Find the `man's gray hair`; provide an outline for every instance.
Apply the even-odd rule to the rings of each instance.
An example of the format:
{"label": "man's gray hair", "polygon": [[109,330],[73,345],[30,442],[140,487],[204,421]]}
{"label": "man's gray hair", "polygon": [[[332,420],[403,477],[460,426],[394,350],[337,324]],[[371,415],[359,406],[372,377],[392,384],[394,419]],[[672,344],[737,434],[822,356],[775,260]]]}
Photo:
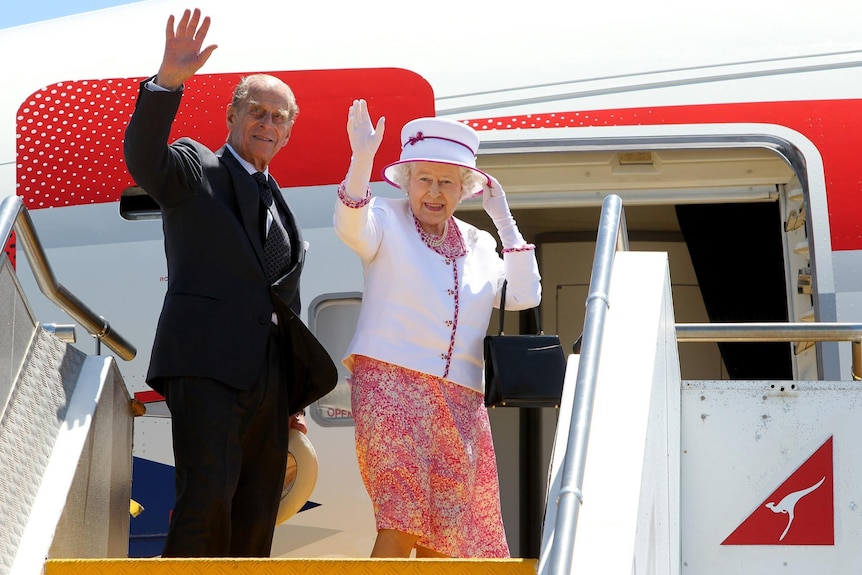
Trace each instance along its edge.
{"label": "man's gray hair", "polygon": [[236,108],[248,103],[250,91],[255,87],[283,87],[286,96],[288,100],[288,123],[293,124],[299,111],[295,96],[289,86],[280,79],[274,76],[267,74],[253,74],[248,76],[242,77],[239,83],[235,88],[232,98],[231,105]]}

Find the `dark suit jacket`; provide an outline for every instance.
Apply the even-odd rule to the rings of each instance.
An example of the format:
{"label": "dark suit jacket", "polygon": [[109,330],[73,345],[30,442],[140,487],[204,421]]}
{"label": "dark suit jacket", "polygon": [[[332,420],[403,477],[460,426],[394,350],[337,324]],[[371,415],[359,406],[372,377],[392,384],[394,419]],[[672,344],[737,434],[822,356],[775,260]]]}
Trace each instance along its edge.
{"label": "dark suit jacket", "polygon": [[[292,268],[277,284],[277,291],[268,283],[264,271],[259,195],[253,179],[226,147],[214,152],[194,140],[183,138],[168,146],[171,125],[180,104],[181,92],[152,92],[142,85],[134,113],[127,128],[124,146],[126,162],[133,179],[161,206],[168,272],[168,286],[155,337],[147,380],[154,389],[161,392],[160,379],[179,376],[212,378],[238,389],[248,389],[264,364],[272,314],[277,308],[285,328],[300,311],[299,282],[305,251],[300,229],[280,192],[274,194],[280,212],[286,215],[292,246]],[[316,340],[315,361],[321,361],[322,376],[334,386],[337,374],[329,356]],[[283,343],[288,351],[294,347],[288,337]],[[291,402],[292,412],[306,406]],[[293,388],[291,373],[284,383]]]}

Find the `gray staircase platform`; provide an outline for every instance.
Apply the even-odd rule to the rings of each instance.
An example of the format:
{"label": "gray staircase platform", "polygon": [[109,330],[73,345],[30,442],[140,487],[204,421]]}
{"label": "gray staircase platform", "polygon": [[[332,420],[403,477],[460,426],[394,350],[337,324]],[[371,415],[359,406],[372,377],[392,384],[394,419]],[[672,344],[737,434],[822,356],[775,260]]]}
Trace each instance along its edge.
{"label": "gray staircase platform", "polygon": [[0,421],[0,575],[41,573],[46,558],[123,557],[127,554],[132,458],[131,454],[133,422],[129,396],[113,357],[90,356],[54,336],[35,321],[9,262],[4,256],[0,262]]}

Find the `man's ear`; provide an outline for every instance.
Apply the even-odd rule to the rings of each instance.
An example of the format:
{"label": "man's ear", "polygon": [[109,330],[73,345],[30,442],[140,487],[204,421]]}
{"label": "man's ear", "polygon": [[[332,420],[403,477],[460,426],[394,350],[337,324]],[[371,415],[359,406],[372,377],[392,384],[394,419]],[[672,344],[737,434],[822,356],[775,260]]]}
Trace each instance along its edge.
{"label": "man's ear", "polygon": [[282,143],[280,144],[279,149],[283,148],[288,142],[290,138],[290,136],[292,132],[292,128],[293,126],[291,125],[286,134]]}
{"label": "man's ear", "polygon": [[236,112],[233,104],[228,104],[226,111],[226,123],[229,132],[231,129],[235,119]]}

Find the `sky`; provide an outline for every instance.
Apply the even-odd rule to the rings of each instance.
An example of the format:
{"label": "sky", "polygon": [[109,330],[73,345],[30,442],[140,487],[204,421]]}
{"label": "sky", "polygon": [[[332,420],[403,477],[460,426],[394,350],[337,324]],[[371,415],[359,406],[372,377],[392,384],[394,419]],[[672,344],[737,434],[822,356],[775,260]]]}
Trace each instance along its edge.
{"label": "sky", "polygon": [[136,0],[6,0],[0,14],[0,29],[27,24],[35,22],[124,4],[131,3]]}

